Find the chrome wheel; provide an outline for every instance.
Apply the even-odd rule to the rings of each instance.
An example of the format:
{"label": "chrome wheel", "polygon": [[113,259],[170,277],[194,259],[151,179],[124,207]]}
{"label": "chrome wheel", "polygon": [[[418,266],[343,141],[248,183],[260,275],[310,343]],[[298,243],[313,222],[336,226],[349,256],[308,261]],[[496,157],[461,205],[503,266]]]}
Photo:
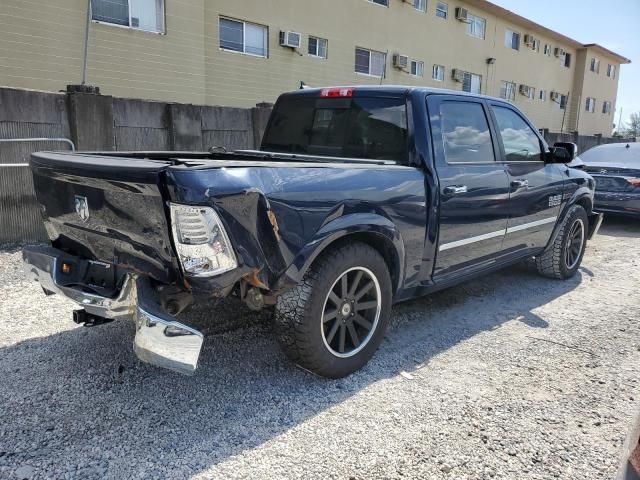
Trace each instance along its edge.
{"label": "chrome wheel", "polygon": [[321,330],[323,341],[327,349],[334,355],[341,358],[346,358],[357,354],[368,344],[376,330],[381,310],[381,289],[378,280],[371,270],[364,267],[353,267],[346,271],[334,282],[325,299],[321,323]]}
{"label": "chrome wheel", "polygon": [[580,259],[584,245],[585,233],[584,224],[581,219],[576,219],[570,228],[565,247],[565,265],[568,270],[572,269],[576,266]]}

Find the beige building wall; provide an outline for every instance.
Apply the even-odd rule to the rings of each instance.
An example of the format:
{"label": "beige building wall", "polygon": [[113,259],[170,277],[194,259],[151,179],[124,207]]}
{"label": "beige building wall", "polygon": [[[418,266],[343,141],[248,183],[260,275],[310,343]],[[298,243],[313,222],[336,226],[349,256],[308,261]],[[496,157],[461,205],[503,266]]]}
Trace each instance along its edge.
{"label": "beige building wall", "polygon": [[[312,86],[348,84],[397,84],[462,89],[462,84],[452,79],[452,69],[459,69],[482,76],[482,93],[499,96],[502,80],[536,88],[536,98],[529,99],[516,91],[514,103],[524,110],[538,127],[556,131],[574,131],[577,124],[582,134],[610,134],[613,115],[602,115],[602,100],[615,101],[619,70],[616,62],[616,79],[606,78],[606,65],[620,59],[602,57],[600,75],[594,75],[578,57],[590,55],[582,45],[482,0],[449,1],[447,20],[435,16],[436,0],[428,0],[426,12],[417,11],[411,3],[391,0],[388,8],[365,0],[329,0],[320,2],[308,0],[165,0],[165,34],[160,34],[96,23],[91,24],[88,63],[88,82],[100,86],[102,93],[118,96],[190,103],[250,107],[261,101],[273,102],[281,92],[298,88],[301,81]],[[61,90],[68,84],[80,82],[86,9],[84,0],[58,0],[54,3],[31,0],[1,0],[0,5],[0,85],[47,90]],[[222,50],[219,46],[219,20],[221,16],[268,26],[269,49],[267,58]],[[386,74],[384,79],[354,73],[356,46],[387,53]],[[466,24],[455,19],[455,7],[462,7],[486,20],[485,39],[477,39],[466,34]],[[424,76],[418,77],[392,67],[392,57],[397,52],[424,63]],[[308,35],[328,39],[328,57],[324,60],[307,55]],[[279,46],[280,30],[290,30],[302,33],[302,48],[297,51]],[[573,56],[570,68],[563,67],[559,58],[543,54],[544,44],[562,48]],[[575,91],[579,86],[597,99],[596,112],[584,116],[577,99],[587,96]],[[505,47],[506,28],[521,33],[519,52]],[[571,93],[566,111],[551,99],[551,92]],[[524,34],[531,34],[540,41],[540,52],[534,51],[524,44]],[[438,81],[431,78],[433,64],[445,66],[444,81]],[[540,89],[546,90],[546,102],[539,99]],[[496,58],[494,65],[486,63],[488,58]]]}

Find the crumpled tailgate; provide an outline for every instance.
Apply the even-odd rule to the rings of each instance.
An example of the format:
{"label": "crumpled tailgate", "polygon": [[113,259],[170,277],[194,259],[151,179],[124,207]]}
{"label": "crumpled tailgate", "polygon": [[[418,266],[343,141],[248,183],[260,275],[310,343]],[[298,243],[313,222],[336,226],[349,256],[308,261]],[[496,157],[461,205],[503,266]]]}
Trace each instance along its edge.
{"label": "crumpled tailgate", "polygon": [[171,245],[169,227],[162,194],[163,176],[169,162],[130,158],[122,158],[85,154],[37,153],[32,155],[31,163],[37,200],[41,207],[46,229],[54,247],[74,255],[126,267],[165,282],[173,280],[177,276],[178,266]]}

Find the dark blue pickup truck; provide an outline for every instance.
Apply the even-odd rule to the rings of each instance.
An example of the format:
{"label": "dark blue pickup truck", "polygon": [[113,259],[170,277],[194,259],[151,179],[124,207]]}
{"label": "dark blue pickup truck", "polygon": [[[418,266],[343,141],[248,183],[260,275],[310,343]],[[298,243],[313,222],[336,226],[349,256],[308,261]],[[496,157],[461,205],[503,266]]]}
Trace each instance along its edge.
{"label": "dark blue pickup truck", "polygon": [[276,103],[259,151],[224,152],[216,148],[207,153],[167,152],[125,152],[93,154],[35,153],[31,160],[34,184],[52,246],[27,247],[23,252],[28,274],[41,284],[46,293],[62,293],[80,304],[73,318],[84,325],[125,318],[136,322],[135,350],[141,360],[188,374],[195,370],[203,339],[202,334],[174,318],[194,301],[236,295],[254,309],[274,307],[277,337],[289,358],[304,368],[327,377],[343,377],[363,366],[372,356],[383,338],[393,303],[423,295],[527,259],[545,276],[564,280],[576,274],[588,240],[599,228],[602,216],[593,213],[594,181],[587,173],[566,167],[573,155],[563,147],[549,147],[526,117],[512,104],[493,98],[441,90],[387,86],[313,89],[283,94]]}

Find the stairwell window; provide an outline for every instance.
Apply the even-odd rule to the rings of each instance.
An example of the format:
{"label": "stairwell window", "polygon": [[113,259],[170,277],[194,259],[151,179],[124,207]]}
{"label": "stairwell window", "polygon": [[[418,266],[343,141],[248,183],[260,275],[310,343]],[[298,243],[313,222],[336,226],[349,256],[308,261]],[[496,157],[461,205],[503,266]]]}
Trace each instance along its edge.
{"label": "stairwell window", "polygon": [[91,0],[91,17],[93,21],[113,25],[156,33],[165,33],[164,8],[164,0]]}
{"label": "stairwell window", "polygon": [[595,105],[596,101],[595,98],[589,97],[587,97],[586,102],[585,108],[587,112],[593,113],[595,110]]}
{"label": "stairwell window", "polygon": [[500,97],[507,100],[512,102],[515,101],[515,97],[516,85],[514,82],[502,81],[501,86]]}
{"label": "stairwell window", "polygon": [[611,106],[611,102],[609,101],[604,101],[603,104],[602,114],[610,114],[612,109]]}
{"label": "stairwell window", "polygon": [[355,72],[357,73],[384,78],[385,74],[386,57],[385,53],[375,51],[362,48],[355,48]]}
{"label": "stairwell window", "polygon": [[261,57],[267,57],[268,49],[268,27],[243,21],[220,17],[219,22],[219,45],[221,49]]}
{"label": "stairwell window", "polygon": [[469,23],[467,23],[466,33],[471,36],[476,38],[485,39],[486,23],[485,19],[468,13],[468,19]]}
{"label": "stairwell window", "polygon": [[613,65],[609,64],[607,68],[607,77],[614,78],[615,78],[616,70],[616,69],[615,65]]}
{"label": "stairwell window", "polygon": [[567,101],[568,99],[567,95],[560,95],[559,107],[561,110],[565,110],[567,105]]}
{"label": "stairwell window", "polygon": [[444,2],[437,2],[436,11],[436,16],[438,17],[446,20],[448,17],[448,4]]}
{"label": "stairwell window", "polygon": [[510,49],[519,50],[520,46],[520,34],[516,32],[507,29],[505,33],[505,46]]}
{"label": "stairwell window", "polygon": [[433,65],[432,70],[432,79],[438,81],[444,81],[445,67],[441,65]]}
{"label": "stairwell window", "polygon": [[570,53],[566,53],[565,52],[564,57],[562,60],[563,64],[566,68],[570,68],[571,64],[571,59],[572,57]]}

